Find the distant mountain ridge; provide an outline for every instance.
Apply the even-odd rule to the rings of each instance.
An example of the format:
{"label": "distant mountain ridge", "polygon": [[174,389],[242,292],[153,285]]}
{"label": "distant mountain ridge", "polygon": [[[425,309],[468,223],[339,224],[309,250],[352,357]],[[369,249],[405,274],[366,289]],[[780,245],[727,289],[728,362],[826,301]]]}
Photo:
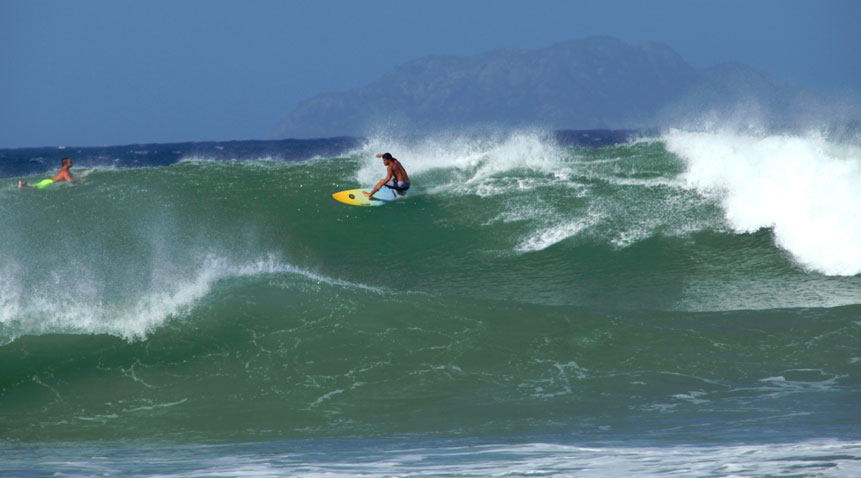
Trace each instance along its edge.
{"label": "distant mountain ridge", "polygon": [[380,126],[417,131],[460,128],[478,125],[506,127],[533,126],[555,129],[619,129],[655,127],[728,105],[761,102],[767,117],[780,117],[785,107],[804,95],[801,89],[784,85],[766,75],[742,64],[726,64],[698,71],[667,45],[655,42],[634,46],[612,37],[591,37],[537,49],[500,49],[469,57],[429,56],[399,66],[366,86],[343,92],[321,94],[302,102],[269,134],[271,138],[294,138],[368,134]]}

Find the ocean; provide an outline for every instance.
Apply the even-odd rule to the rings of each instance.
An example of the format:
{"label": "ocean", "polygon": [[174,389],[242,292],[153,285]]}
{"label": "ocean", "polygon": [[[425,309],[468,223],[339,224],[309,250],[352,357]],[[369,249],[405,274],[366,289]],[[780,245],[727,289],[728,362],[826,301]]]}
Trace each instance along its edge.
{"label": "ocean", "polygon": [[[0,150],[0,476],[248,477],[293,476],[504,476],[861,477],[861,145],[820,134],[669,130],[648,132],[526,130],[493,134],[443,133],[425,136],[36,148]],[[380,208],[356,208],[333,201],[332,192],[373,185],[385,175],[381,152],[391,152],[408,170],[413,186],[407,198]],[[18,179],[33,183],[54,174],[65,156],[73,159],[72,175],[87,182],[18,190]]]}

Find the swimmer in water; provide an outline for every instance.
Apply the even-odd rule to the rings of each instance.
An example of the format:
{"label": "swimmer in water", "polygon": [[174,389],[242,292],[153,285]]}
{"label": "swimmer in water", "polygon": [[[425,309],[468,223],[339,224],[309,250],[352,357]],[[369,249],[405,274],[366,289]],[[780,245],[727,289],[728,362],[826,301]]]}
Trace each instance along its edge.
{"label": "swimmer in water", "polygon": [[69,171],[72,166],[72,162],[70,158],[67,157],[62,159],[60,171],[50,179],[44,179],[34,185],[30,185],[23,181],[18,180],[18,189],[25,187],[32,189],[42,189],[54,183],[66,181],[76,183],[85,182],[86,178],[78,179],[74,179]]}

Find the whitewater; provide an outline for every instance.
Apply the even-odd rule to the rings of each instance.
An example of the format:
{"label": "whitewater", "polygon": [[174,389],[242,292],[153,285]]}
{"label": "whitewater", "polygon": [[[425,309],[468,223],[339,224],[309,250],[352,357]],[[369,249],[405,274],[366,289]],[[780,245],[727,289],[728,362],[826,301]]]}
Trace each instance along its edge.
{"label": "whitewater", "polygon": [[[375,137],[0,150],[0,473],[12,475],[235,476],[660,476],[854,476],[859,473],[861,364],[861,146],[818,133],[672,129],[662,132],[581,131],[560,133],[532,130],[476,135],[455,132],[413,137],[380,134]],[[404,164],[414,185],[406,199],[380,208],[353,208],[330,199],[337,190],[371,186],[384,175],[381,152],[390,152]],[[16,189],[18,179],[33,182],[52,174],[66,155],[74,160],[72,174],[88,181],[37,191]]]}

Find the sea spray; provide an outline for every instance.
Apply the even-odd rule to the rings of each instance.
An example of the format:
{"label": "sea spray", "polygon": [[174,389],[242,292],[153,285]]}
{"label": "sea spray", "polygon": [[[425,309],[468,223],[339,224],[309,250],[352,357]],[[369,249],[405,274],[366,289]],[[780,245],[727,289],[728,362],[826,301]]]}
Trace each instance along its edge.
{"label": "sea spray", "polygon": [[[85,264],[75,263],[58,268],[43,281],[27,279],[18,271],[8,267],[3,274],[4,307],[0,320],[5,340],[26,334],[60,333],[110,334],[129,339],[140,339],[170,318],[179,318],[194,306],[195,302],[208,294],[215,283],[223,279],[279,272],[301,273],[297,269],[282,263],[274,256],[263,257],[257,261],[243,264],[237,264],[213,254],[201,256],[198,266],[179,276],[156,269],[149,272],[154,278],[148,287],[126,290],[122,296],[113,296],[106,293],[104,284]],[[18,283],[30,284],[26,291],[9,285]]]}
{"label": "sea spray", "polygon": [[[320,474],[387,476],[409,473],[488,474],[662,474],[670,470],[686,476],[772,474],[857,475],[859,432],[859,355],[861,275],[828,275],[808,267],[782,242],[785,232],[765,214],[745,230],[727,219],[727,183],[691,181],[692,161],[660,137],[620,143],[591,141],[597,132],[576,133],[601,147],[581,149],[542,132],[524,131],[481,138],[460,133],[402,141],[380,136],[366,141],[315,140],[314,152],[300,142],[245,142],[0,152],[0,287],[0,474],[64,473],[69,475],[118,474],[145,476]],[[406,200],[375,209],[348,207],[331,199],[332,191],[375,184],[385,170],[373,154],[388,151],[403,161],[415,185]],[[87,182],[40,191],[18,190],[15,183],[51,174],[60,153],[91,169]],[[851,147],[824,140],[824,154],[843,163],[855,156]],[[838,167],[813,169],[838,181],[844,176]],[[757,151],[757,143],[740,141],[734,149]],[[771,177],[750,167],[751,181]]]}
{"label": "sea spray", "polygon": [[820,135],[800,136],[772,135],[756,136],[726,132],[719,133],[689,132],[674,130],[663,136],[668,149],[686,161],[688,168],[683,177],[686,185],[708,195],[718,195],[727,220],[734,230],[741,233],[750,233],[762,228],[773,228],[777,244],[791,253],[804,266],[824,274],[849,276],[861,273],[861,187],[861,147],[830,144]]}
{"label": "sea spray", "polygon": [[444,173],[451,182],[464,183],[472,187],[463,192],[475,192],[476,187],[495,176],[518,170],[555,174],[563,173],[570,168],[565,164],[570,162],[569,154],[548,133],[537,131],[522,131],[518,132],[478,137],[447,134],[426,137],[415,140],[394,139],[386,137],[368,139],[362,149],[354,153],[363,157],[356,179],[363,184],[375,182],[384,170],[379,161],[373,159],[373,152],[385,150],[409,164],[409,172],[422,175],[433,172]]}
{"label": "sea spray", "polygon": [[[228,162],[192,151],[171,166],[94,169],[84,185],[65,185],[42,194],[10,188],[1,191],[0,274],[4,324],[18,323],[32,311],[80,311],[86,316],[61,320],[67,324],[93,320],[92,330],[114,330],[104,318],[118,311],[157,310],[148,297],[160,304],[194,304],[211,286],[231,275],[207,275],[201,267],[210,256],[236,267],[273,257],[283,264],[365,286],[563,305],[698,310],[844,305],[856,303],[857,285],[852,276],[811,274],[800,268],[782,227],[738,228],[726,217],[727,194],[709,185],[695,186],[687,158],[666,149],[664,140],[654,139],[588,149],[567,147],[541,132],[522,132],[496,138],[458,136],[426,137],[411,142],[377,138],[338,156],[290,163],[274,160],[275,155],[242,157],[242,143],[219,152]],[[390,151],[403,161],[415,186],[409,198],[374,214],[331,201],[331,193],[346,187],[373,185],[385,171],[372,152]],[[130,336],[146,333],[174,314],[184,314],[184,305],[156,313]],[[832,209],[826,214],[845,219],[834,231],[851,230],[853,208]],[[851,157],[851,150],[826,143],[826,147]],[[49,298],[44,307],[36,307],[37,295]],[[66,309],[60,306],[81,299],[79,306]],[[854,249],[844,249],[845,266]],[[201,291],[185,296],[179,290]],[[29,323],[50,323],[45,317]]]}

